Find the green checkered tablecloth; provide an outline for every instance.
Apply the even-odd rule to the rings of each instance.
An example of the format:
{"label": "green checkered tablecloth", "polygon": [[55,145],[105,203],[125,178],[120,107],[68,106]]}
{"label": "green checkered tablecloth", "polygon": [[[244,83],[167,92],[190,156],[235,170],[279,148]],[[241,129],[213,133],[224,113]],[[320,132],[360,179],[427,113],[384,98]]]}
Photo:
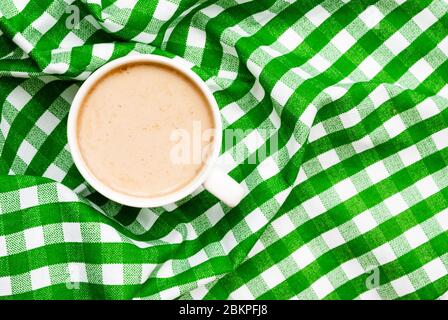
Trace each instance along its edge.
{"label": "green checkered tablecloth", "polygon": [[[309,1],[271,0],[229,0],[207,1],[181,0],[0,0],[0,298],[79,299],[176,299],[427,299],[448,298],[448,0]],[[224,129],[241,129],[242,134],[231,143],[224,138],[221,159],[226,171],[249,192],[238,207],[230,209],[202,189],[177,204],[151,209],[126,208],[101,196],[85,183],[72,161],[66,138],[67,116],[71,102],[82,81],[103,64],[121,56],[144,53],[164,55],[191,66],[212,90],[220,107]],[[278,151],[266,147],[278,140]]]}

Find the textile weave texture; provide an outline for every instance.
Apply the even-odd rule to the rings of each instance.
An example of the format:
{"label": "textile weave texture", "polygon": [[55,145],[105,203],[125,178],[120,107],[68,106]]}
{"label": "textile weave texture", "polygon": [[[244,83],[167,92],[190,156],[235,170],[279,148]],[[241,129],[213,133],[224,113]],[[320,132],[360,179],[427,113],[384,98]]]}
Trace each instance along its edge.
{"label": "textile weave texture", "polygon": [[[0,0],[0,298],[23,299],[422,299],[448,298],[448,4],[447,0],[309,1],[273,0],[229,0],[207,1],[173,0]],[[212,90],[220,108],[224,130],[242,132],[231,140],[225,134],[220,159],[226,172],[248,191],[239,206],[230,209],[203,189],[181,201],[161,208],[129,208],[110,201],[88,186],[74,166],[67,143],[66,126],[70,104],[82,81],[106,62],[127,55],[148,53],[167,56],[192,68]]]}

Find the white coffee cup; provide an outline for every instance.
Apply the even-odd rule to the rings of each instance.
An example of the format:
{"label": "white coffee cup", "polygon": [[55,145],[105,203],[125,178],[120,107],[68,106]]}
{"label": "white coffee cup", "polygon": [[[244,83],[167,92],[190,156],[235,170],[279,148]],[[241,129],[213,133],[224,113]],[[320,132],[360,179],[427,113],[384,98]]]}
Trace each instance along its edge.
{"label": "white coffee cup", "polygon": [[[217,166],[217,162],[222,142],[222,123],[218,106],[211,92],[201,78],[187,67],[178,62],[165,57],[149,54],[147,55],[134,55],[120,58],[106,64],[93,73],[82,85],[75,96],[71,106],[68,118],[67,130],[68,142],[74,162],[80,173],[91,186],[104,196],[116,202],[133,207],[155,207],[167,205],[182,199],[196,191],[201,185],[212,194],[230,207],[236,206],[244,196],[244,189]],[[215,128],[213,143],[209,157],[201,171],[190,183],[170,194],[156,197],[139,197],[121,193],[111,188],[96,178],[87,166],[81,154],[78,142],[77,127],[78,114],[85,97],[98,80],[110,71],[120,66],[136,63],[146,63],[155,63],[165,65],[179,71],[193,81],[206,97],[214,118]]]}

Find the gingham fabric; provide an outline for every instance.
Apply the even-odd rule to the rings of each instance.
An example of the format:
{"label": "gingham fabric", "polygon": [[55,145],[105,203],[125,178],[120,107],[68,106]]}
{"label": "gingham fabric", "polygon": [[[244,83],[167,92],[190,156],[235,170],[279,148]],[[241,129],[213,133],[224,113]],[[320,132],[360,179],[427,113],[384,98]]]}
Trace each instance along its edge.
{"label": "gingham fabric", "polygon": [[[0,0],[0,298],[79,299],[427,299],[448,298],[448,4],[447,0],[309,1],[271,0],[220,0],[216,1],[174,0]],[[163,55],[190,66],[209,85],[220,107],[224,130],[242,131],[232,142],[224,133],[221,161],[225,170],[248,191],[238,207],[231,209],[202,189],[181,202],[161,208],[129,208],[109,201],[86,184],[72,162],[66,136],[67,115],[75,93],[87,76],[106,62],[122,56],[144,53]],[[278,143],[277,150],[266,147]]]}

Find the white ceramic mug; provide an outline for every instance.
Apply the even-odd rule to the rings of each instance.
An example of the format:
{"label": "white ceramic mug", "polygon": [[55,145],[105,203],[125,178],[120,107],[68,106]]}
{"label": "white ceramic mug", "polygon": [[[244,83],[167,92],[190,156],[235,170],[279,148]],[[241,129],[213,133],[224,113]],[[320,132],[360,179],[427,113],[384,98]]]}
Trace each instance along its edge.
{"label": "white ceramic mug", "polygon": [[[150,55],[136,55],[120,58],[106,64],[93,73],[81,86],[72,103],[68,118],[67,130],[68,142],[74,162],[84,179],[97,191],[113,201],[126,205],[136,207],[157,207],[173,203],[187,196],[195,191],[202,185],[207,190],[230,207],[236,206],[244,196],[244,189],[235,181],[220,169],[216,165],[222,142],[222,123],[217,103],[209,89],[199,76],[188,68],[173,60],[160,56]],[[121,193],[111,188],[96,178],[87,166],[83,159],[79,148],[77,132],[77,121],[80,108],[86,96],[99,79],[112,70],[120,66],[140,62],[148,62],[166,65],[182,73],[195,83],[205,96],[211,109],[214,118],[215,132],[210,155],[201,171],[190,183],[178,190],[167,195],[152,197],[138,197]]]}

